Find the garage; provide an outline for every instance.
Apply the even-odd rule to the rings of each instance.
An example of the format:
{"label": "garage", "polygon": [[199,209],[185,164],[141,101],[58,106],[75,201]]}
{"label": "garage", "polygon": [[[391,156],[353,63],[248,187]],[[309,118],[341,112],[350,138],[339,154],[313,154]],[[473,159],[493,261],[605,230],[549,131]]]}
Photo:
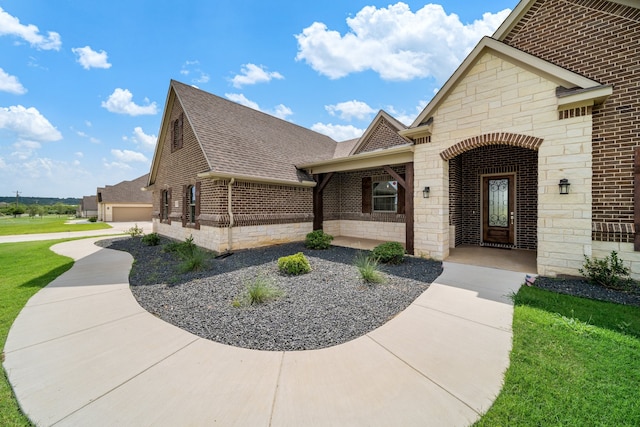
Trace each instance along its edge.
{"label": "garage", "polygon": [[112,215],[112,221],[115,222],[146,221],[151,221],[152,215],[152,207],[115,207],[114,205]]}

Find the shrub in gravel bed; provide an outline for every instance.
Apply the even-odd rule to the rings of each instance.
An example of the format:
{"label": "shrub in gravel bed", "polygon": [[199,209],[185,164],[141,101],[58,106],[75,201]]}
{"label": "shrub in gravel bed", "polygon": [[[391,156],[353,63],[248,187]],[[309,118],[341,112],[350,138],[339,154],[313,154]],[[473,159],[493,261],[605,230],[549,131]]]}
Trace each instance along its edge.
{"label": "shrub in gravel bed", "polygon": [[354,264],[357,268],[359,272],[362,279],[367,283],[375,284],[376,283],[383,283],[384,279],[383,275],[379,272],[379,265],[375,257],[367,255],[363,253],[359,253],[354,260]]}
{"label": "shrub in gravel bed", "polygon": [[282,257],[278,259],[278,269],[282,272],[286,274],[293,275],[297,275],[309,273],[311,271],[311,267],[307,259],[302,252],[298,252],[297,254],[288,256]]}
{"label": "shrub in gravel bed", "polygon": [[400,243],[396,242],[385,242],[375,247],[372,252],[372,256],[380,262],[388,264],[401,264],[404,260],[405,249]]}
{"label": "shrub in gravel bed", "polygon": [[316,249],[321,250],[328,249],[331,245],[331,241],[333,240],[333,236],[325,233],[321,230],[316,230],[307,234],[305,241],[305,246],[310,249]]}
{"label": "shrub in gravel bed", "polygon": [[235,307],[239,307],[243,305],[242,302],[245,301],[247,305],[261,304],[281,296],[283,295],[282,290],[275,285],[272,280],[265,276],[260,274],[246,285],[246,293],[244,297],[240,299],[235,299],[232,303]]}
{"label": "shrub in gravel bed", "polygon": [[602,259],[594,257],[590,258],[584,255],[585,262],[583,268],[578,270],[593,283],[610,289],[619,290],[626,290],[632,282],[630,275],[630,271],[618,257],[616,251],[612,251],[610,255]]}
{"label": "shrub in gravel bed", "polygon": [[149,233],[151,234],[144,235],[142,238],[142,242],[146,244],[148,246],[155,246],[159,244],[160,242],[160,238],[158,234],[156,233]]}

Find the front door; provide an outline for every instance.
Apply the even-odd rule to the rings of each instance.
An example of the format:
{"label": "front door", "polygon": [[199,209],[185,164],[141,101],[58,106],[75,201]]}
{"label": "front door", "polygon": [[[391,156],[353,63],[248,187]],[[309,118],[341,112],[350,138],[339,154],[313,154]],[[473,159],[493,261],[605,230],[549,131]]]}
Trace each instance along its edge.
{"label": "front door", "polygon": [[499,176],[487,176],[483,177],[483,229],[482,231],[483,243],[513,245],[515,242],[515,223],[514,196],[515,192],[514,179],[514,175],[501,175]]}

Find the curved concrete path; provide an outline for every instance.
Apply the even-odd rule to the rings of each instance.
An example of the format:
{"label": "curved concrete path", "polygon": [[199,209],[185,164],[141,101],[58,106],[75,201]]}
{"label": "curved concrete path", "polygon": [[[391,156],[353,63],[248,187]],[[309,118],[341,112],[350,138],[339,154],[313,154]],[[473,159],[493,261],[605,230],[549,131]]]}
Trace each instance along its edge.
{"label": "curved concrete path", "polygon": [[130,254],[94,246],[95,238],[58,244],[52,249],[77,260],[73,267],[31,298],[14,323],[6,340],[4,367],[23,411],[38,426],[128,426],[225,425],[268,426],[403,425],[465,426],[474,422],[490,406],[500,390],[511,347],[512,306],[507,295],[516,290],[523,281],[524,274],[446,262],[444,273],[408,308],[381,327],[351,342],[325,349],[308,351],[270,352],[236,348],[203,339],[160,320],[139,307],[128,287],[128,274],[132,261]]}

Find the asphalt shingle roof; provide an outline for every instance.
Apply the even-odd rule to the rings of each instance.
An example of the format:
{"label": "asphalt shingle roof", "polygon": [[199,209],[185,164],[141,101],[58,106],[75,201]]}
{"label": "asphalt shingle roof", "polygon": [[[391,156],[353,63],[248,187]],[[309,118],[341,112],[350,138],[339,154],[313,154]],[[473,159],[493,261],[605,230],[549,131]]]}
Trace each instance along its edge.
{"label": "asphalt shingle roof", "polygon": [[147,191],[142,191],[142,188],[146,186],[148,182],[149,174],[144,175],[131,181],[123,181],[115,185],[98,188],[97,191],[101,196],[101,203],[152,203],[152,193]]}
{"label": "asphalt shingle roof", "polygon": [[332,158],[336,149],[337,142],[327,136],[253,109],[241,105],[185,84],[172,80],[171,85],[197,138],[212,171],[217,172],[296,182],[310,179],[304,173],[296,169],[295,164],[307,163]]}

